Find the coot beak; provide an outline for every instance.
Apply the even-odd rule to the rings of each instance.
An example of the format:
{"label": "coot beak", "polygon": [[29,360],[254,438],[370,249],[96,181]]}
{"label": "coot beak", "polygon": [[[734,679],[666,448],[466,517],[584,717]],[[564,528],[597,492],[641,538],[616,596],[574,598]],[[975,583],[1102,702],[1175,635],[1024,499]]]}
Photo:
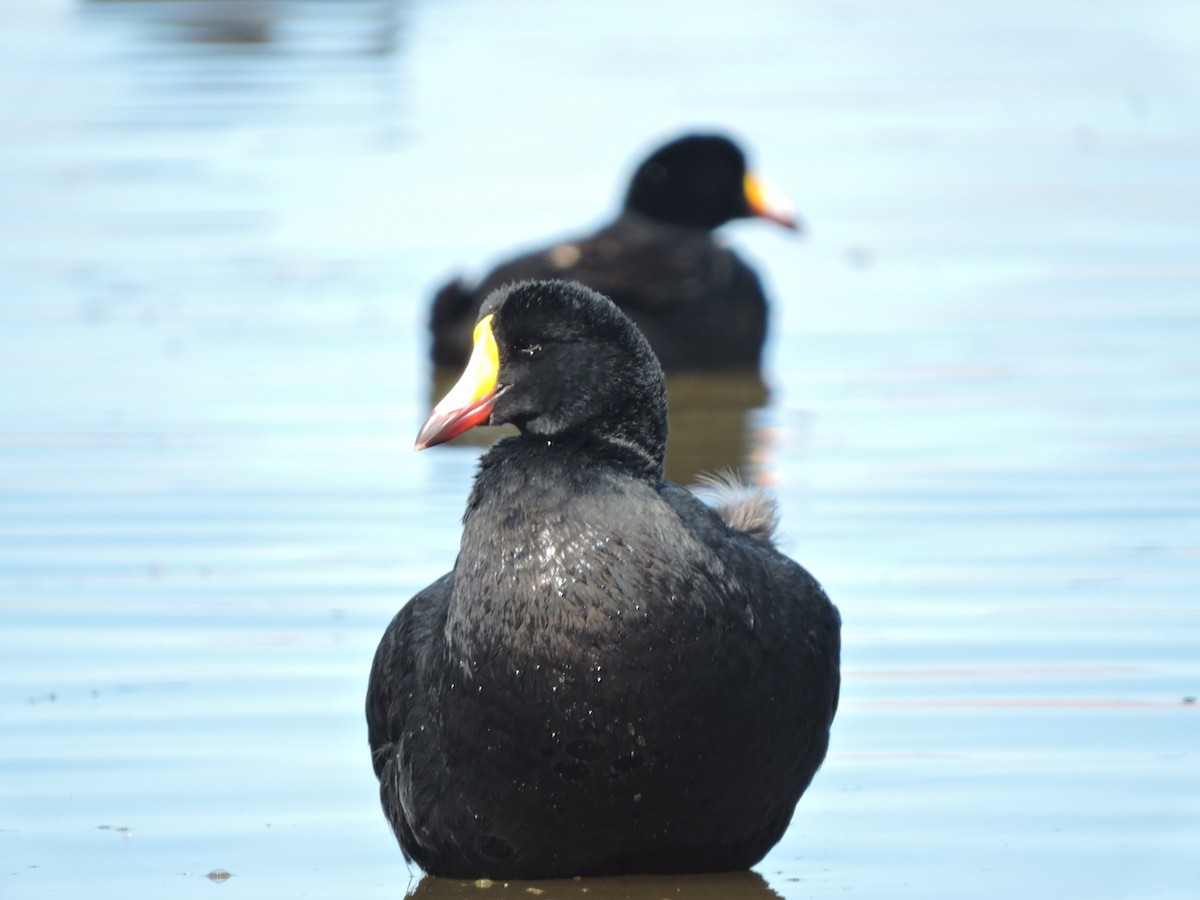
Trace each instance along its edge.
{"label": "coot beak", "polygon": [[479,321],[475,328],[473,350],[463,374],[454,386],[435,407],[417,435],[415,449],[420,450],[449,440],[487,420],[498,396],[497,383],[499,369],[498,350],[491,328],[493,315],[489,314]]}
{"label": "coot beak", "polygon": [[755,174],[747,173],[744,178],[744,190],[746,201],[753,215],[773,221],[786,228],[798,231],[804,230],[794,207],[786,197],[769,183]]}

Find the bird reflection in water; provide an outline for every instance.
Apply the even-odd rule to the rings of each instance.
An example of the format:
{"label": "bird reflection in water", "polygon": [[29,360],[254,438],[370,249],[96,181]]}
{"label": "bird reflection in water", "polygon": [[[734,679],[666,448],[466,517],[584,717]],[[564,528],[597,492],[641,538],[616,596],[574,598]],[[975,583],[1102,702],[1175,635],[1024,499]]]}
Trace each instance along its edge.
{"label": "bird reflection in water", "polygon": [[337,53],[360,56],[383,56],[395,53],[399,45],[401,5],[394,0],[358,0],[354,3],[335,1],[299,3],[289,0],[108,0],[91,0],[84,9],[92,16],[133,21],[145,27],[154,41],[201,47],[215,53],[257,54],[275,52],[281,47],[304,52]]}
{"label": "bird reflection in water", "polygon": [[[783,900],[756,871],[684,876],[629,876],[564,880],[475,882],[425,876],[406,894],[406,900],[480,900],[481,895],[493,900],[538,898],[542,900],[661,900],[665,897],[682,898],[689,900]],[[487,885],[486,893],[481,892],[481,887]]]}
{"label": "bird reflection in water", "polygon": [[[761,376],[752,372],[695,373],[668,376],[666,382],[669,400],[668,437],[664,477],[678,484],[694,484],[701,475],[750,469],[752,450],[752,419],[755,412],[768,404],[769,391]],[[488,447],[504,434],[516,433],[514,428],[481,426],[455,438],[456,444],[474,447]],[[440,368],[433,371],[428,397],[431,406],[447,392],[461,374],[458,369]]]}

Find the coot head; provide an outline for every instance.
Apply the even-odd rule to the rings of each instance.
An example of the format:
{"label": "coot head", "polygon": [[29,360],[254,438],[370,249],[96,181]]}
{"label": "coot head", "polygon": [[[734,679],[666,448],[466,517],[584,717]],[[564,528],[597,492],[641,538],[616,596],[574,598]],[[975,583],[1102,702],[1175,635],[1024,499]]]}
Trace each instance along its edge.
{"label": "coot head", "polygon": [[661,469],[666,439],[666,396],[662,369],[648,343],[630,319],[606,297],[577,283],[561,281],[526,281],[502,287],[488,296],[481,308],[475,329],[472,355],[461,379],[437,405],[417,436],[417,450],[443,442],[479,424],[514,424],[525,437],[548,441],[602,441],[636,450]]}
{"label": "coot head", "polygon": [[735,219],[755,216],[769,219],[796,231],[800,226],[792,205],[761,178],[748,170],[744,153],[733,141],[723,135],[688,135],[662,146],[640,165],[634,175],[625,199],[625,208],[662,222],[709,230]]}

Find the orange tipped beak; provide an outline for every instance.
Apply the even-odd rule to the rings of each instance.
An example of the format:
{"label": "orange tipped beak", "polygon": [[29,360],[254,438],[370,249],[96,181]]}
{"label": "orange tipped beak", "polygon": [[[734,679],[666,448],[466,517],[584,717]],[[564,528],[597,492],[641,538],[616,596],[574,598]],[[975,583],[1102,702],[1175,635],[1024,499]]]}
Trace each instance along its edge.
{"label": "orange tipped beak", "polygon": [[786,228],[797,231],[803,231],[803,227],[797,215],[795,208],[787,198],[773,186],[758,176],[748,172],[744,179],[744,191],[747,202],[753,215],[773,221]]}
{"label": "orange tipped beak", "polygon": [[460,379],[436,406],[419,431],[414,448],[418,450],[448,441],[468,430],[487,421],[498,396],[497,381],[499,369],[498,350],[491,328],[493,315],[489,314],[479,321],[475,328],[472,354]]}

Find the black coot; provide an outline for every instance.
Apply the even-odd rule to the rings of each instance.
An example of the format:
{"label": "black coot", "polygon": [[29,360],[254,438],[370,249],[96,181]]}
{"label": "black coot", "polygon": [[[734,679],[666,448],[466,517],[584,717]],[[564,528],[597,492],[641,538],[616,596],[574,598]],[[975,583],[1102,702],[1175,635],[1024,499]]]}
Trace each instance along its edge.
{"label": "black coot", "polygon": [[371,672],[366,707],[370,742],[384,809],[406,856],[437,876],[506,878],[738,870],[753,866],[779,839],[826,752],[839,694],[839,614],[810,573],[772,547],[775,504],[760,493],[716,511],[662,476],[667,413],[662,371],[644,338],[610,300],[576,283],[525,282],[496,291],[482,307],[468,369],[419,431],[418,448],[440,443],[480,423],[515,423],[520,434],[500,440],[483,456],[465,514],[460,552],[452,570],[415,596],[393,619],[380,643]]}
{"label": "black coot", "polygon": [[766,330],[768,305],[757,275],[737,254],[714,241],[711,231],[736,218],[761,216],[793,229],[799,227],[793,210],[763,180],[748,172],[744,154],[734,142],[721,135],[688,135],[660,147],[636,169],[619,217],[599,231],[503,262],[474,286],[454,279],[435,296],[430,321],[433,361],[438,366],[461,367],[471,352],[471,337],[480,303],[493,289],[518,280],[547,278],[575,280],[609,296],[644,332],[666,372],[728,370],[757,371]]}

